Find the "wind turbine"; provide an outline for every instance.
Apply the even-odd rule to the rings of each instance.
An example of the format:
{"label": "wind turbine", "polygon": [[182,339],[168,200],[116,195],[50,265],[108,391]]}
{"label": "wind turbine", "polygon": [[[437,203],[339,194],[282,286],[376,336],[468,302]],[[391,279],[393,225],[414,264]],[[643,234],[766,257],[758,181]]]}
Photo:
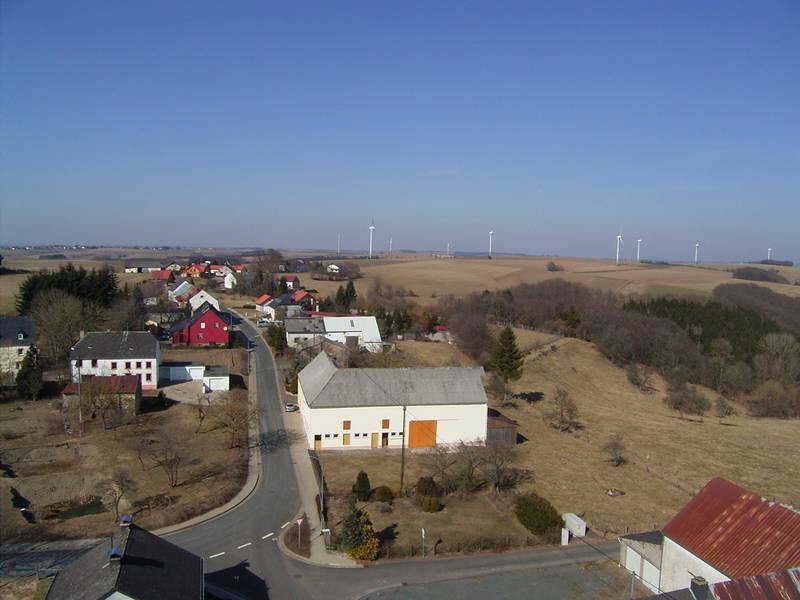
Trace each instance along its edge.
{"label": "wind turbine", "polygon": [[490,231],[489,234],[489,239],[488,258],[491,259],[492,257],[492,246],[494,231]]}
{"label": "wind turbine", "polygon": [[637,262],[640,262],[640,252],[641,244],[643,240],[641,239],[637,239],[637,253],[636,258]]}
{"label": "wind turbine", "polygon": [[619,233],[616,238],[616,259],[615,263],[617,267],[620,263],[620,247],[624,244],[623,237],[621,233]]}
{"label": "wind turbine", "polygon": [[341,246],[341,234],[337,234],[337,256],[340,256]]}
{"label": "wind turbine", "polygon": [[771,260],[772,250],[772,248],[768,248],[767,259],[767,260]]}
{"label": "wind turbine", "polygon": [[373,236],[375,228],[374,221],[375,220],[373,220],[369,228],[369,256],[367,256],[371,259],[373,255]]}
{"label": "wind turbine", "polygon": [[700,245],[699,242],[695,244],[695,248],[694,263],[697,264],[699,263],[699,249]]}
{"label": "wind turbine", "polygon": [[390,237],[389,242],[389,247],[388,252],[390,257],[391,257],[392,251],[392,247],[393,239],[394,238]]}
{"label": "wind turbine", "polygon": [[446,254],[449,258],[450,254],[450,244],[448,241],[447,245],[447,249]]}

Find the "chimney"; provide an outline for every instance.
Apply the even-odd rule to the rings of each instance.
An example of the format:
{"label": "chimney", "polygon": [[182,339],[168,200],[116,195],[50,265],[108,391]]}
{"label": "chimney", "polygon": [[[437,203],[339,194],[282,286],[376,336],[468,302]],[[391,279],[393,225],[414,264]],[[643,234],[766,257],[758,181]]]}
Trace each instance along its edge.
{"label": "chimney", "polygon": [[690,585],[690,590],[692,595],[695,600],[710,600],[710,588],[705,578],[701,576],[693,576]]}

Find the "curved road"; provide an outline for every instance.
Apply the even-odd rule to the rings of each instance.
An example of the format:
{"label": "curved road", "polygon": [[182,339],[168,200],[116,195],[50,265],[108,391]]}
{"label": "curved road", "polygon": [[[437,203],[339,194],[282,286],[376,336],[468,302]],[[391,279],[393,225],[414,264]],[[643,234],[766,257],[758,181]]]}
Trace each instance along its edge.
{"label": "curved road", "polygon": [[[594,547],[582,545],[522,552],[450,558],[438,560],[392,562],[362,569],[341,569],[318,567],[288,558],[279,549],[276,540],[283,526],[299,511],[300,503],[292,460],[288,447],[284,445],[263,449],[260,479],[255,491],[237,507],[213,519],[187,529],[165,536],[169,540],[203,557],[207,581],[249,599],[341,599],[356,598],[388,587],[410,584],[424,585],[431,582],[479,576],[498,576],[505,573],[568,565],[603,558],[599,551],[609,554],[616,551],[616,543],[602,543]],[[275,377],[275,364],[268,348],[257,330],[249,321],[242,319],[239,328],[250,340],[252,349],[251,368],[256,371],[257,400],[260,411],[260,429],[263,435],[283,429],[282,408]]]}

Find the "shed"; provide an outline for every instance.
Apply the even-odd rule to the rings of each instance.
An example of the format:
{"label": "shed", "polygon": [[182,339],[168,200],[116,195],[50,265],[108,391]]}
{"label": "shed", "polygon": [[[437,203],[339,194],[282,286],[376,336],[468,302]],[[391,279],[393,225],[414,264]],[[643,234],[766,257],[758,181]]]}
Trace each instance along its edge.
{"label": "shed", "polygon": [[230,381],[229,372],[226,367],[217,365],[210,365],[205,367],[202,377],[204,387],[204,391],[208,392],[217,391],[228,391],[230,388]]}
{"label": "shed", "polygon": [[486,442],[487,446],[514,446],[517,440],[518,422],[503,415],[498,411],[488,407],[487,426],[487,435]]}

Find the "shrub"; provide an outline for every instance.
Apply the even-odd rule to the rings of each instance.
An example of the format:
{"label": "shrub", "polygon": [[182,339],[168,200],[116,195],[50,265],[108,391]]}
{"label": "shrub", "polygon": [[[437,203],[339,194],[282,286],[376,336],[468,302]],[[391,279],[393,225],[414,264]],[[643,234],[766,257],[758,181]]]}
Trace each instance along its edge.
{"label": "shrub", "polygon": [[548,500],[532,492],[517,498],[515,508],[516,515],[521,524],[534,534],[543,537],[546,541],[555,542],[560,538],[560,530],[563,524],[560,515]]}
{"label": "shrub", "polygon": [[734,407],[723,397],[719,396],[715,403],[715,411],[720,423],[720,425],[725,418],[732,416],[736,414]]}
{"label": "shrub", "polygon": [[363,471],[359,471],[356,481],[352,487],[352,491],[357,501],[368,501],[369,499],[371,487],[367,473]]}
{"label": "shrub", "polygon": [[755,390],[749,400],[748,407],[752,416],[759,417],[790,418],[800,416],[800,394],[796,388],[785,385],[779,381],[769,380],[759,385]]}
{"label": "shrub", "polygon": [[394,499],[394,495],[391,489],[388,486],[382,485],[375,488],[372,493],[372,496],[375,501],[380,502],[390,503]]}
{"label": "shrub", "polygon": [[255,305],[253,304],[249,304],[243,304],[243,309],[254,309],[255,307]]}
{"label": "shrub", "polygon": [[738,279],[754,281],[761,281],[777,283],[788,284],[788,280],[773,270],[769,270],[756,267],[742,267],[733,270],[733,278]]}
{"label": "shrub", "polygon": [[363,560],[375,560],[379,552],[380,546],[378,537],[366,512],[360,510],[353,506],[348,514],[343,520],[341,545],[343,550],[354,559]]}
{"label": "shrub", "polygon": [[627,461],[624,455],[624,452],[626,448],[624,443],[623,436],[618,433],[611,436],[603,448],[605,452],[609,455],[611,463],[615,466],[623,466]]}
{"label": "shrub", "polygon": [[442,509],[442,505],[437,497],[433,496],[420,496],[420,507],[422,511],[431,513],[440,511]]}
{"label": "shrub", "polygon": [[551,261],[546,264],[547,271],[552,272],[564,271],[564,267],[555,263]]}
{"label": "shrub", "polygon": [[432,497],[438,497],[442,494],[442,490],[436,483],[432,477],[420,477],[416,485],[416,494],[421,497],[431,496]]}

